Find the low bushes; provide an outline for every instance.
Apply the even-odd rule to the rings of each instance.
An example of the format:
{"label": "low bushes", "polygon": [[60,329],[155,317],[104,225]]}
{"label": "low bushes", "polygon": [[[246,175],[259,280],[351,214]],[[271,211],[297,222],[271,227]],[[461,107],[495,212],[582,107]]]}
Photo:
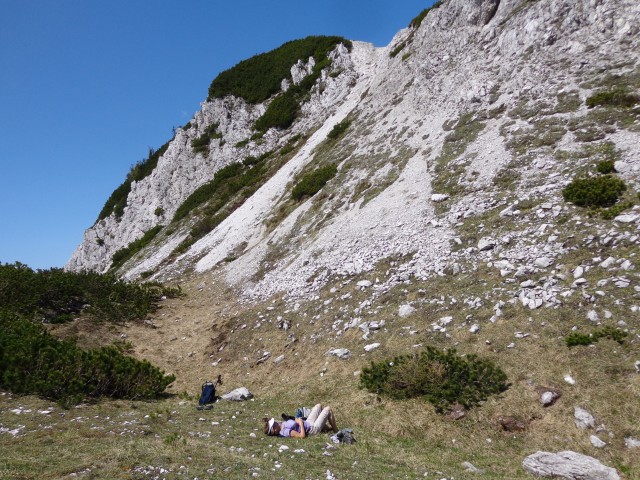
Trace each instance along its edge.
{"label": "low bushes", "polygon": [[[261,103],[280,93],[268,106],[264,114],[256,121],[254,128],[259,132],[265,132],[270,128],[287,129],[298,115],[300,105],[307,97],[311,89],[320,76],[322,70],[331,64],[328,54],[340,43],[351,49],[351,42],[341,37],[333,36],[310,36],[303,39],[287,42],[275,50],[254,56],[221,73],[212,82],[209,89],[209,100],[230,95],[240,97],[251,103]],[[291,80],[290,69],[299,60],[305,61],[312,56],[315,61],[314,70],[297,85],[293,85],[285,92],[281,92],[282,82],[285,79]]]}
{"label": "low bushes", "polygon": [[313,196],[325,186],[325,184],[337,174],[337,167],[334,163],[317,169],[315,171],[303,176],[299,182],[294,187],[292,191],[292,198],[297,201],[302,199],[307,196]]}
{"label": "low bushes", "polygon": [[280,91],[282,80],[290,77],[290,68],[300,59],[305,60],[313,56],[317,63],[327,55],[337,44],[342,43],[351,49],[351,42],[341,37],[333,36],[310,36],[305,38],[288,42],[278,48],[268,52],[256,55],[219,74],[212,82],[209,88],[208,100],[231,95],[245,99],[249,103],[261,103]]}
{"label": "low bushes", "polygon": [[443,2],[438,0],[430,7],[428,7],[420,12],[410,23],[409,26],[415,29],[419,27],[424,19],[430,11],[437,8],[441,6]]}
{"label": "low bushes", "polygon": [[210,124],[204,131],[203,134],[196,138],[191,141],[191,146],[195,154],[200,153],[207,157],[209,150],[209,145],[212,140],[218,138],[222,138],[222,134],[217,131],[219,124],[218,122]]}
{"label": "low bushes", "polygon": [[563,189],[562,194],[565,200],[578,206],[587,207],[609,207],[615,204],[616,202],[626,189],[626,185],[621,179],[608,175],[603,176],[575,179]]}
{"label": "low bushes", "polygon": [[632,107],[640,102],[640,96],[634,94],[623,88],[618,88],[611,90],[598,92],[587,98],[586,103],[589,108],[593,108],[599,106]]}
{"label": "low bushes", "polygon": [[166,387],[176,379],[173,375],[165,376],[163,372],[146,361],[140,361],[124,355],[114,346],[104,347],[96,350],[84,351],[69,341],[61,341],[52,336],[40,325],[32,323],[18,315],[2,311],[0,317],[0,388],[19,394],[34,394],[58,401],[65,406],[79,402],[86,397],[99,397],[104,396],[130,399],[154,397],[163,392]]}
{"label": "low bushes", "polygon": [[434,405],[437,411],[441,413],[448,410],[456,403],[461,404],[468,408],[478,404],[492,395],[505,391],[508,387],[506,374],[489,360],[481,359],[474,355],[464,357],[458,356],[454,350],[442,351],[432,347],[427,347],[420,354],[397,356],[391,361],[383,361],[364,368],[360,376],[361,386],[373,393],[386,395],[395,399],[403,399],[422,397]]}
{"label": "low bushes", "polygon": [[592,344],[603,338],[608,338],[622,344],[624,340],[624,338],[628,336],[628,333],[622,330],[609,326],[608,326],[595,330],[589,334],[574,332],[571,333],[565,337],[565,342],[568,347],[579,346],[587,346]]}
{"label": "low bushes", "polygon": [[298,114],[299,106],[294,90],[291,89],[277,97],[270,103],[265,112],[255,123],[254,128],[260,132],[264,132],[273,127],[281,129],[286,129],[292,124]]}
{"label": "low bushes", "polygon": [[221,169],[215,174],[213,180],[197,189],[179,208],[174,217],[174,222],[184,217],[192,210],[202,205],[199,219],[193,226],[188,235],[174,251],[174,255],[185,252],[191,245],[214,229],[259,188],[260,188],[273,172],[273,168],[269,167],[265,162],[274,152],[268,151],[257,157],[249,156],[244,159],[242,163],[235,163]]}
{"label": "low bushes", "polygon": [[596,171],[601,174],[607,174],[616,173],[616,171],[614,165],[614,161],[610,160],[605,160],[598,162],[596,165]]}
{"label": "low bushes", "polygon": [[61,323],[72,319],[82,313],[89,313],[99,320],[119,323],[142,318],[157,308],[157,304],[162,296],[174,297],[180,295],[180,289],[167,288],[155,283],[138,285],[125,282],[109,275],[103,275],[93,272],[66,272],[61,269],[40,270],[34,271],[25,265],[17,264],[0,264],[0,308],[27,318],[50,323]]}
{"label": "low bushes", "polygon": [[223,187],[228,180],[237,176],[241,171],[243,167],[241,163],[233,163],[220,169],[214,174],[214,178],[194,191],[180,206],[175,213],[172,222],[175,222],[187,216],[189,212],[212,197],[214,193]]}
{"label": "low bushes", "polygon": [[134,241],[127,246],[115,252],[112,257],[112,263],[110,268],[114,270],[120,267],[128,260],[150,243],[162,229],[164,225],[158,225],[145,232],[141,238]]}
{"label": "low bushes", "polygon": [[327,137],[330,139],[336,139],[342,135],[349,127],[352,123],[348,120],[344,120],[344,121],[337,123],[328,134]]}

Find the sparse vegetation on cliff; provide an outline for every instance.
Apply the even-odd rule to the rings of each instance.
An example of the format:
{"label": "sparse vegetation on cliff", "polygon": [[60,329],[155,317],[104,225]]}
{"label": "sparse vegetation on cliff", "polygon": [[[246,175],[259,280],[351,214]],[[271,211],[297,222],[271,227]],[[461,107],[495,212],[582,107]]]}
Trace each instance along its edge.
{"label": "sparse vegetation on cliff", "polygon": [[150,147],[149,153],[147,158],[137,163],[132,167],[125,180],[120,186],[116,188],[107,201],[98,216],[96,222],[108,217],[113,213],[118,219],[122,216],[127,203],[127,198],[131,189],[131,183],[134,181],[139,181],[151,174],[157,165],[159,159],[166,151],[170,143],[170,141],[162,145],[157,151]]}

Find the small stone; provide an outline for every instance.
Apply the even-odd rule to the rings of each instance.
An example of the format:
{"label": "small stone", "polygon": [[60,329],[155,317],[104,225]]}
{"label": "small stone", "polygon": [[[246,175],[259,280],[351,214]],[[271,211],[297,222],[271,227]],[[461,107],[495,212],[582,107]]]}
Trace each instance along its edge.
{"label": "small stone", "polygon": [[465,472],[472,473],[482,473],[484,472],[480,469],[479,469],[469,462],[465,461],[466,462],[462,462],[461,466],[465,469]]}
{"label": "small stone", "polygon": [[520,431],[524,431],[526,428],[526,423],[522,420],[514,417],[508,416],[499,416],[498,421],[499,425],[506,431],[511,432]]}
{"label": "small stone", "polygon": [[479,251],[486,251],[490,250],[494,248],[496,244],[494,240],[488,237],[485,237],[481,239],[480,240],[477,247]]}
{"label": "small stone", "polygon": [[607,444],[595,435],[591,435],[590,437],[590,441],[593,446],[597,448],[604,448]]}
{"label": "small stone", "polygon": [[553,405],[560,396],[561,395],[557,392],[553,391],[546,391],[541,395],[540,400],[541,404],[546,407]]}
{"label": "small stone", "polygon": [[480,329],[479,325],[475,324],[470,327],[469,332],[474,334],[478,333]]}
{"label": "small stone", "polygon": [[335,356],[341,359],[346,359],[350,358],[351,354],[351,353],[348,349],[344,348],[340,348],[336,349],[331,349],[325,353],[325,356]]}
{"label": "small stone", "polygon": [[549,257],[539,257],[534,261],[534,265],[539,268],[546,268],[550,266],[553,262]]}
{"label": "small stone", "polygon": [[398,315],[402,318],[406,317],[410,315],[416,311],[416,309],[410,305],[406,304],[405,305],[401,305],[399,308]]}
{"label": "small stone", "polygon": [[639,215],[629,214],[621,214],[623,215],[619,215],[614,218],[614,221],[622,223],[631,223],[637,220],[638,216]]}
{"label": "small stone", "polygon": [[375,343],[371,344],[364,346],[364,350],[367,352],[369,352],[379,347],[380,347],[381,344],[379,343]]}
{"label": "small stone", "polygon": [[449,199],[449,195],[445,194],[437,194],[437,193],[431,195],[431,201],[435,203],[437,203],[445,201],[448,199]]}
{"label": "small stone", "polygon": [[584,273],[584,269],[582,266],[578,266],[573,272],[574,279],[577,279],[582,277]]}
{"label": "small stone", "polygon": [[367,288],[371,286],[372,286],[372,282],[368,280],[360,280],[362,281],[358,281],[356,285],[359,287],[363,288]]}
{"label": "small stone", "polygon": [[625,437],[625,444],[627,448],[640,448],[640,439],[636,439],[631,437],[627,437],[626,439]]}
{"label": "small stone", "polygon": [[590,429],[595,428],[595,420],[593,416],[587,411],[581,407],[575,406],[574,409],[574,416],[576,427],[580,429]]}
{"label": "small stone", "polygon": [[603,268],[608,268],[612,266],[615,262],[615,258],[612,257],[608,257],[607,259],[601,262],[599,266]]}
{"label": "small stone", "polygon": [[571,385],[575,385],[576,383],[576,382],[571,375],[567,375],[564,377],[564,381],[569,384]]}

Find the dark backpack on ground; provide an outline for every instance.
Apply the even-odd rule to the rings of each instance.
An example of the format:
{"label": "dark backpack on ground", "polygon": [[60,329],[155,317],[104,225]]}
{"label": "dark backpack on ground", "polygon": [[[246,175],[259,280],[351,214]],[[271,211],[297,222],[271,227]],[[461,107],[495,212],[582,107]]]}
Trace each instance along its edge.
{"label": "dark backpack on ground", "polygon": [[212,408],[210,404],[215,403],[216,399],[216,387],[218,384],[222,384],[221,377],[222,376],[218,376],[218,379],[215,383],[210,381],[205,382],[202,386],[201,395],[198,404],[198,409],[201,410],[204,406],[208,406],[208,408]]}

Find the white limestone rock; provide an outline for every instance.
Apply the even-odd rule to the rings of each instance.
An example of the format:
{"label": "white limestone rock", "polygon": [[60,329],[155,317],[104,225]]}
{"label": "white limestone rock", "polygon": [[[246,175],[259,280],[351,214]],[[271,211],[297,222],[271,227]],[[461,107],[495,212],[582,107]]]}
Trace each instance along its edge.
{"label": "white limestone rock", "polygon": [[607,443],[603,441],[598,437],[595,435],[591,435],[590,437],[590,441],[592,445],[596,448],[604,448],[607,444]]}
{"label": "white limestone rock", "polygon": [[539,257],[534,261],[534,265],[539,268],[546,268],[552,265],[553,261],[551,258],[547,257]]}
{"label": "white limestone rock", "polygon": [[477,247],[479,251],[486,251],[491,250],[496,247],[496,243],[494,239],[487,237],[483,237],[485,238],[480,239]]}
{"label": "white limestone rock", "polygon": [[410,315],[416,311],[416,309],[412,306],[408,304],[404,304],[399,307],[398,315],[402,318],[406,317]]}
{"label": "white limestone rock", "polygon": [[253,394],[245,387],[239,387],[225,394],[220,397],[224,400],[229,401],[242,401],[249,400],[253,398]]}
{"label": "white limestone rock", "polygon": [[571,451],[564,451],[556,453],[539,451],[523,459],[522,467],[529,473],[542,477],[549,478],[560,478],[568,480],[620,480],[620,477],[616,470],[603,464],[593,457]]}
{"label": "white limestone rock", "polygon": [[557,400],[560,396],[558,392],[552,391],[544,391],[540,397],[540,403],[545,407],[547,407],[553,405]]}
{"label": "white limestone rock", "polygon": [[449,199],[449,195],[445,194],[432,194],[431,197],[431,201],[435,203],[438,203],[443,202]]}
{"label": "white limestone rock", "polygon": [[336,349],[331,349],[325,353],[325,356],[335,356],[341,359],[347,359],[351,357],[351,351],[345,348],[338,348]]}
{"label": "white limestone rock", "polygon": [[574,416],[576,427],[580,429],[591,429],[595,428],[595,420],[593,416],[586,410],[580,407],[576,406],[574,408]]}
{"label": "white limestone rock", "polygon": [[619,215],[614,218],[614,221],[621,223],[630,223],[634,222],[638,220],[639,216],[635,214],[621,214],[623,215]]}

